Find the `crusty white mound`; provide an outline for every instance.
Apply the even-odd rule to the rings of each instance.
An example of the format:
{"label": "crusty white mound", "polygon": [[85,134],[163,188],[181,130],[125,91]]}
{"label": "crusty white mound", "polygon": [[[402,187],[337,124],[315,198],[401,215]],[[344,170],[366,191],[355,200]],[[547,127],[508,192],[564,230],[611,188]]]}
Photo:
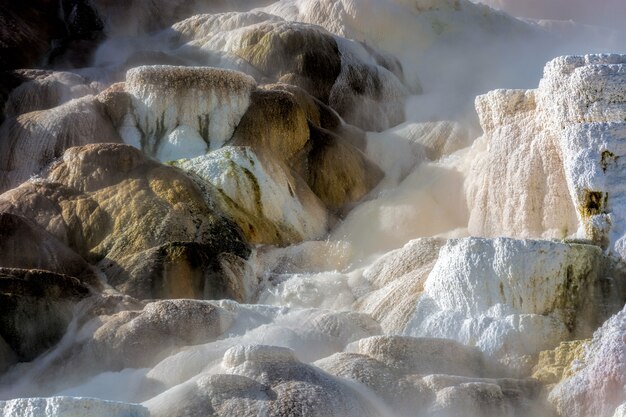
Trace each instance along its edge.
{"label": "crusty white mound", "polygon": [[146,153],[163,161],[173,160],[205,154],[209,150],[214,150],[222,146],[231,137],[236,126],[248,107],[250,94],[257,85],[252,78],[242,73],[215,68],[163,66],[143,66],[129,70],[126,77],[126,90],[132,97],[132,110],[120,132],[124,141],[141,149]]}
{"label": "crusty white mound", "polygon": [[[424,291],[412,318],[406,326],[405,333],[414,336],[440,337],[457,340],[465,344],[477,346],[490,357],[497,359],[524,373],[528,371],[524,364],[528,357],[556,346],[561,341],[581,336],[586,337],[598,322],[623,305],[620,283],[624,282],[623,274],[609,258],[603,257],[600,248],[590,245],[560,243],[552,241],[471,238],[449,240],[439,253],[439,257],[424,285]],[[601,289],[608,284],[607,279],[618,285],[608,292]]]}
{"label": "crusty white mound", "polygon": [[0,401],[0,414],[4,417],[93,417],[150,417],[148,409],[140,405],[114,402],[88,398],[66,397],[50,397],[48,398],[24,398],[5,401]]}
{"label": "crusty white mound", "polygon": [[576,234],[622,255],[626,254],[624,213],[625,197],[621,186],[623,182],[626,127],[626,55],[590,55],[561,57],[547,63],[538,90],[497,90],[476,98],[476,106],[485,135],[474,145],[483,147],[473,166],[466,183],[470,211],[469,230],[473,235],[560,238]]}

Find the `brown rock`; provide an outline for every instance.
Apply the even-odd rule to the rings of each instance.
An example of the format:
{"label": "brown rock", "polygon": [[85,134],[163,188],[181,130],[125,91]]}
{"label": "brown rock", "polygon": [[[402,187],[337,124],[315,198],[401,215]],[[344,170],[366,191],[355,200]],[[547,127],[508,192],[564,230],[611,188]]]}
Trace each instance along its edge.
{"label": "brown rock", "polygon": [[75,277],[85,284],[95,287],[100,286],[97,276],[85,260],[37,224],[21,216],[0,212],[0,267],[5,268],[35,269]]}
{"label": "brown rock", "polygon": [[329,209],[338,211],[347,204],[356,202],[376,186],[383,176],[383,172],[360,151],[364,145],[364,133],[357,128],[344,124],[334,111],[298,87],[280,84],[266,86],[253,92],[250,106],[235,130],[231,144],[236,145],[252,146],[258,153],[269,153],[274,158],[285,163],[304,179],[311,189]]}
{"label": "brown rock", "polygon": [[77,302],[87,297],[91,294],[90,290],[76,278],[41,270],[33,270],[0,268],[0,335],[15,353],[19,361],[29,361],[53,346],[60,340],[73,316],[73,309]]}
{"label": "brown rock", "polygon": [[[158,248],[173,242],[196,243],[205,248],[211,248],[210,254],[230,253],[246,259],[249,250],[236,226],[209,207],[192,181],[179,170],[145,158],[140,151],[130,146],[118,144],[98,144],[68,149],[62,160],[51,166],[47,181],[29,182],[0,196],[0,211],[21,215],[31,219],[91,263],[99,263],[102,268],[111,273],[116,286],[122,288],[125,276],[129,281],[146,279],[145,271],[136,268],[137,257],[133,256],[154,249],[151,255],[141,261],[147,267],[149,263],[154,271],[169,271],[167,265],[179,265],[180,258],[167,251],[160,257]],[[193,246],[187,247],[182,258],[190,262],[189,270],[196,270],[199,258],[215,266],[216,261],[199,255],[199,249]],[[153,298],[153,292],[134,292],[139,298]],[[203,292],[206,297],[218,296],[224,293],[211,293],[206,285],[202,284],[208,290]],[[168,298],[174,294],[156,291],[160,295]],[[154,278],[158,284],[165,278],[161,275]],[[130,284],[134,288],[149,288]]]}

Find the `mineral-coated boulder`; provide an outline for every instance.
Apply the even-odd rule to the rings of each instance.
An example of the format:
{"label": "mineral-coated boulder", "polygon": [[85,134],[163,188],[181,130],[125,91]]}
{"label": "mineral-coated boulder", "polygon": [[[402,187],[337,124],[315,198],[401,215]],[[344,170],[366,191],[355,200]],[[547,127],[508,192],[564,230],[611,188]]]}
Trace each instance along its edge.
{"label": "mineral-coated boulder", "polygon": [[288,166],[273,158],[272,153],[257,153],[248,147],[226,146],[214,152],[188,160],[177,161],[175,165],[214,186],[207,189],[209,198],[219,203],[223,212],[227,213],[239,226],[249,242],[281,245],[319,238],[326,234],[328,223],[328,215],[325,207],[299,176],[293,174]]}
{"label": "mineral-coated boulder", "polygon": [[[209,206],[194,183],[178,170],[147,159],[138,150],[126,145],[105,144],[72,148],[51,168],[46,180],[27,183],[2,195],[0,199],[0,210],[24,216],[31,219],[91,263],[99,263],[100,268],[110,273],[110,281],[120,288],[127,286],[134,289],[133,295],[140,298],[153,298],[157,296],[218,297],[229,293],[241,295],[246,292],[234,289],[244,284],[240,282],[230,283],[218,273],[210,273],[219,269],[218,255],[225,252],[245,259],[249,252],[238,228]],[[166,245],[174,242],[183,242],[178,251]],[[134,256],[143,252],[142,268],[137,268],[140,259]],[[173,283],[182,270],[190,273],[180,275],[181,283]],[[150,267],[156,276],[145,276]],[[148,249],[158,251],[147,254]],[[212,293],[211,288],[220,290]]]}
{"label": "mineral-coated boulder", "polygon": [[125,89],[132,97],[131,123],[120,132],[125,142],[142,149],[146,154],[157,157],[164,162],[181,158],[202,155],[208,151],[217,149],[230,139],[235,128],[248,107],[251,93],[255,86],[255,81],[243,73],[216,68],[167,66],[144,66],[129,70],[126,77]]}
{"label": "mineral-coated boulder", "polygon": [[424,285],[424,293],[418,302],[417,307],[405,330],[406,334],[417,336],[445,337],[478,347],[489,356],[501,360],[526,375],[531,371],[527,355],[535,355],[544,350],[555,348],[561,341],[589,337],[595,328],[623,305],[625,278],[623,265],[615,259],[604,255],[598,246],[547,241],[471,238],[449,240],[441,250],[437,261]]}
{"label": "mineral-coated boulder", "polygon": [[497,378],[498,370],[490,367],[478,350],[445,339],[401,337],[396,336],[378,336],[360,340],[349,345],[345,351],[317,361],[315,365],[334,375],[362,383],[383,399],[400,416],[452,416],[461,414],[475,416],[513,416],[516,411],[536,416],[549,416],[548,410],[541,405],[539,398],[541,385],[532,380]]}
{"label": "mineral-coated boulder", "polygon": [[518,237],[564,237],[575,233],[619,254],[623,254],[623,198],[620,186],[624,168],[623,164],[626,110],[626,97],[622,89],[626,78],[626,58],[622,55],[562,56],[547,63],[538,90],[497,90],[477,98],[476,105],[485,135],[481,140],[489,144],[477,159],[467,182],[470,216],[469,231],[478,235],[506,235]]}
{"label": "mineral-coated boulder", "polygon": [[[375,400],[367,397],[368,393],[353,387],[352,383],[337,379],[313,366],[298,361],[291,349],[273,346],[254,345],[250,346],[236,346],[225,352],[222,362],[223,374],[202,376],[172,389],[144,403],[154,416],[186,416],[209,412],[215,416],[242,415],[255,415],[263,411],[269,415],[310,416],[382,416],[385,410],[377,407]],[[186,400],[182,402],[170,400],[181,396]]]}

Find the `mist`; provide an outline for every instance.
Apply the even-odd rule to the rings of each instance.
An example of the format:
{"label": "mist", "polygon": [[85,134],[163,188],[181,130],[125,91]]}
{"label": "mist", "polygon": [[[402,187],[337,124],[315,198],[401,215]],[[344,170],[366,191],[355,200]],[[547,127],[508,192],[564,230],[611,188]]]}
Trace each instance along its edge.
{"label": "mist", "polygon": [[[127,3],[95,0],[88,5],[102,26],[88,44],[74,30],[54,59],[42,55],[29,72],[8,69],[0,131],[0,290],[8,317],[0,326],[0,413],[4,416],[69,417],[82,407],[94,407],[97,415],[153,417],[203,415],[442,417],[459,415],[489,417],[620,417],[626,401],[620,382],[601,382],[623,371],[623,318],[626,284],[623,245],[626,223],[622,220],[626,97],[626,3],[622,0],[590,1],[480,0],[311,0]],[[83,5],[64,15],[64,25],[77,24]]]}

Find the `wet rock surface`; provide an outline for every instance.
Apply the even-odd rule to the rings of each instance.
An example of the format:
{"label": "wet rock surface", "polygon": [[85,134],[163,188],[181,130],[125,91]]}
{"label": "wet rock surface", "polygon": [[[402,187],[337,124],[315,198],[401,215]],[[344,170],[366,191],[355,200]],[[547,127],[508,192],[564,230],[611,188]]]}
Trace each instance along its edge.
{"label": "wet rock surface", "polygon": [[[626,300],[623,207],[626,58],[622,55],[556,56],[557,32],[569,27],[570,41],[619,38],[609,32],[570,23],[520,20],[466,0],[392,0],[170,1],[66,0],[0,4],[0,415],[14,417],[266,415],[270,416],[491,417],[618,417],[624,415],[624,304]],[[493,90],[508,85],[525,85],[547,60],[538,89]]]}

